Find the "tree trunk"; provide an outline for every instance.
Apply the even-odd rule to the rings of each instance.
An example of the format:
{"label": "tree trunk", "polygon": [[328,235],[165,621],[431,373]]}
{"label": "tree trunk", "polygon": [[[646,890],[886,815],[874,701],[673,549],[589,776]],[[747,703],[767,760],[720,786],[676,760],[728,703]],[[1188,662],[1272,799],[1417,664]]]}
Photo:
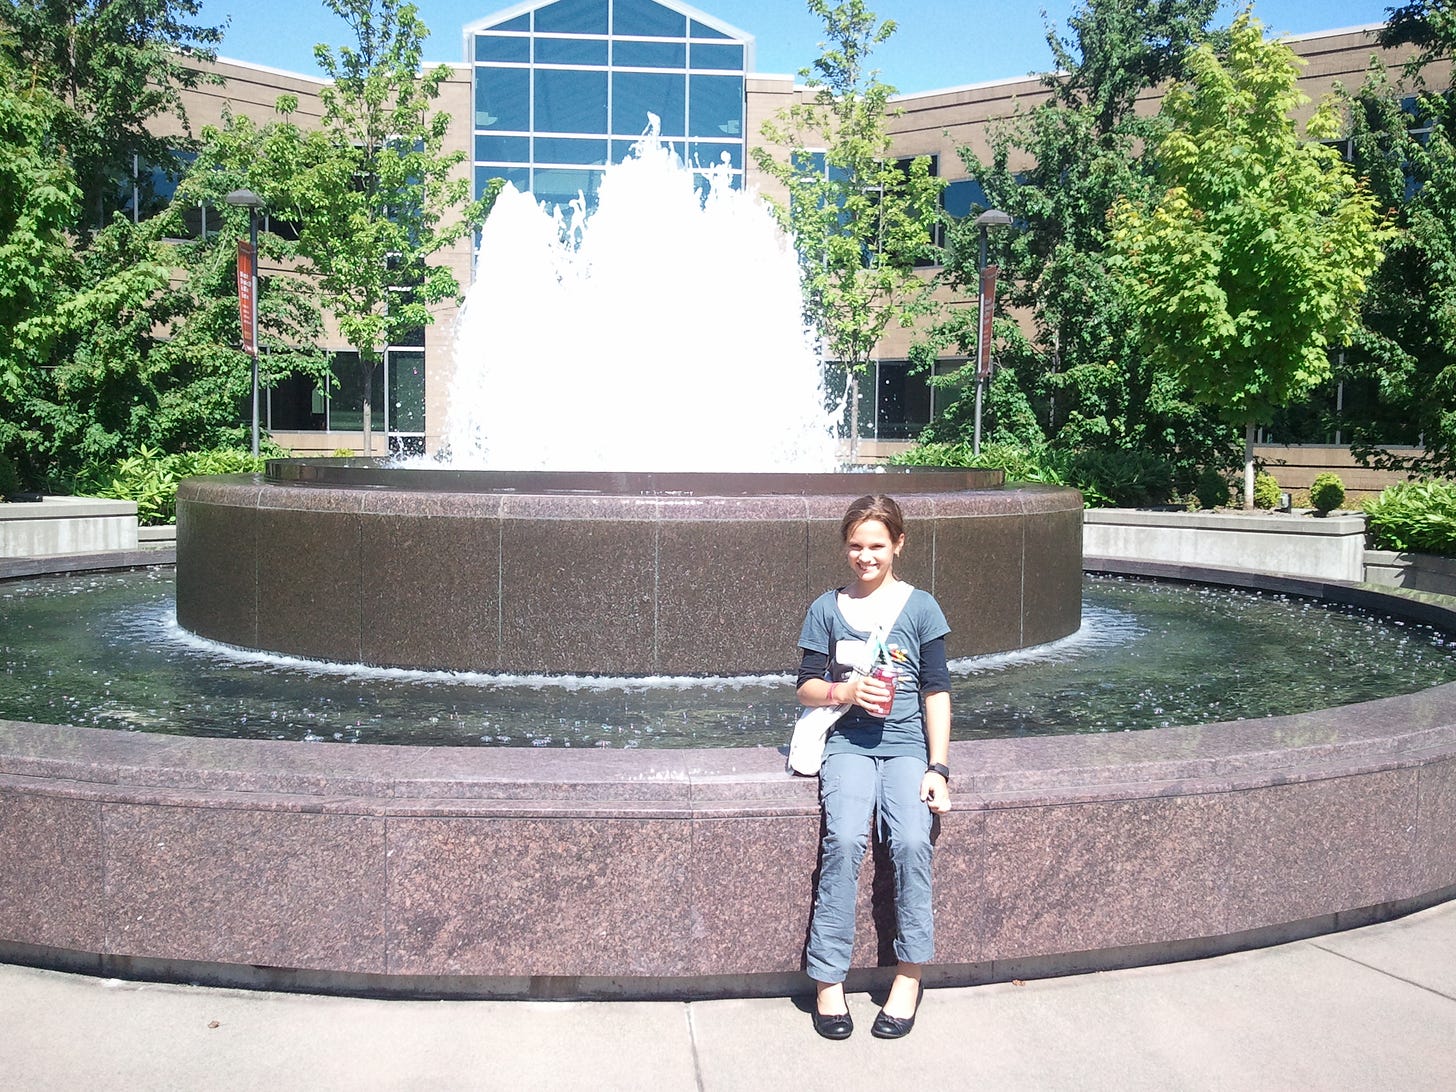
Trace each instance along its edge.
{"label": "tree trunk", "polygon": [[853,464],[857,462],[859,443],[858,390],[858,370],[851,367],[849,374],[850,426],[849,462]]}
{"label": "tree trunk", "polygon": [[360,359],[363,370],[363,416],[362,420],[363,436],[363,454],[367,457],[372,454],[371,418],[372,414],[372,383],[373,361]]}
{"label": "tree trunk", "polygon": [[1251,423],[1246,425],[1244,455],[1245,459],[1244,474],[1243,506],[1245,510],[1252,510],[1254,506],[1254,485],[1255,475],[1254,452],[1254,438],[1255,426]]}

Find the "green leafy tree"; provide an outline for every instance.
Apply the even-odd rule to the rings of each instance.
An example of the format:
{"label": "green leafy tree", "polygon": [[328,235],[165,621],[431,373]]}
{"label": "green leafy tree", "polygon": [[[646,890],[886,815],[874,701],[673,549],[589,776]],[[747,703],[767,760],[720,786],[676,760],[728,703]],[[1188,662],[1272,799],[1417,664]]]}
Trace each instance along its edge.
{"label": "green leafy tree", "polygon": [[[990,234],[990,256],[1002,266],[997,303],[1031,317],[1030,337],[1007,317],[995,321],[997,372],[987,405],[988,431],[994,436],[1003,430],[1005,376],[1011,375],[1047,438],[1059,448],[1152,450],[1179,466],[1185,487],[1200,464],[1229,459],[1231,430],[1191,400],[1184,386],[1152,365],[1144,351],[1121,284],[1111,269],[1107,212],[1124,195],[1151,202],[1161,190],[1142,148],[1159,138],[1164,121],[1137,114],[1137,99],[1168,80],[1183,76],[1186,49],[1204,37],[1216,0],[1089,0],[1072,11],[1065,35],[1047,27],[1056,72],[1043,78],[1049,99],[990,131],[990,157],[983,161],[969,148],[959,149],[969,175],[981,182],[988,205],[1013,215],[1015,228]],[[972,214],[950,226],[946,274],[962,292],[977,292],[978,231]],[[928,438],[951,442],[966,429],[972,398],[959,398],[929,427]],[[974,360],[977,334],[970,309],[936,333]],[[934,380],[939,385],[972,392],[971,367]]]}
{"label": "green leafy tree", "polygon": [[5,175],[0,207],[0,448],[8,451],[32,487],[65,488],[68,479],[86,461],[114,457],[125,445],[144,442],[155,422],[156,379],[151,352],[163,334],[157,327],[157,307],[168,295],[177,259],[154,225],[138,224],[120,210],[133,199],[134,166],[173,163],[169,149],[150,132],[149,124],[180,111],[178,90],[204,78],[188,64],[208,55],[220,32],[188,23],[199,11],[193,0],[125,0],[113,3],[52,2],[37,4],[0,0],[0,169]]}
{"label": "green leafy tree", "polygon": [[300,270],[313,278],[324,306],[337,320],[344,339],[358,351],[364,389],[363,426],[366,451],[371,443],[372,374],[387,345],[411,329],[430,324],[435,305],[460,298],[460,287],[449,267],[429,261],[483,221],[483,204],[470,202],[463,153],[443,150],[450,118],[432,106],[450,72],[444,65],[421,74],[422,43],[429,34],[413,5],[395,0],[324,0],[354,33],[353,46],[316,46],[315,57],[332,82],[321,91],[323,114],[317,125],[305,129],[287,117],[297,103],[283,101],[284,120],[258,129],[248,176],[273,213],[297,223]]}
{"label": "green leafy tree", "polygon": [[1417,48],[1409,68],[1412,73],[1417,73],[1430,62],[1456,55],[1456,5],[1449,0],[1413,0],[1413,2],[1387,9],[1389,17],[1379,36],[1379,43],[1386,48],[1409,44]]}
{"label": "green leafy tree", "polygon": [[1167,190],[1151,208],[1126,199],[1114,206],[1113,242],[1123,264],[1126,290],[1153,357],[1245,432],[1245,507],[1253,507],[1253,436],[1255,425],[1330,376],[1329,346],[1351,335],[1367,280],[1380,261],[1382,235],[1373,198],[1333,149],[1314,141],[1336,135],[1340,123],[1331,102],[1319,106],[1307,129],[1314,142],[1300,139],[1290,114],[1303,99],[1296,87],[1299,58],[1283,43],[1265,40],[1260,23],[1245,13],[1234,20],[1226,62],[1205,44],[1189,54],[1190,79],[1170,89],[1162,107],[1172,126],[1156,147],[1160,178]]}
{"label": "green leafy tree", "polygon": [[872,52],[896,31],[893,21],[882,21],[859,0],[830,4],[825,0],[809,0],[808,9],[823,21],[827,43],[821,56],[800,74],[814,93],[764,124],[762,134],[769,145],[752,151],[758,167],[784,187],[788,200],[776,208],[783,226],[795,239],[802,265],[806,312],[828,358],[843,365],[849,378],[851,452],[858,444],[858,379],[873,359],[877,345],[891,321],[907,325],[932,308],[932,282],[916,270],[917,262],[930,256],[942,182],[931,174],[928,156],[901,163],[892,156],[887,121],[894,114],[889,101],[895,90],[867,66]]}
{"label": "green leafy tree", "polygon": [[[1396,228],[1386,247],[1386,258],[1372,278],[1361,308],[1362,326],[1345,356],[1343,378],[1367,381],[1377,392],[1374,405],[1364,406],[1359,416],[1338,422],[1353,433],[1352,449],[1366,464],[1410,472],[1451,474],[1456,471],[1456,106],[1446,94],[1423,94],[1415,102],[1416,117],[1407,111],[1400,88],[1377,66],[1350,104],[1353,165],[1368,182],[1380,206],[1389,210]],[[1389,450],[1390,443],[1422,444],[1424,451],[1414,458]]]}
{"label": "green leafy tree", "polygon": [[83,235],[102,229],[132,192],[135,159],[145,168],[171,165],[179,140],[155,136],[152,122],[165,116],[185,120],[179,92],[212,79],[196,62],[213,58],[222,37],[222,28],[198,24],[202,0],[0,0],[0,24],[10,29],[5,47],[15,60],[23,86],[46,89],[62,106],[53,116],[53,141],[72,169],[82,193],[81,212],[75,227]]}

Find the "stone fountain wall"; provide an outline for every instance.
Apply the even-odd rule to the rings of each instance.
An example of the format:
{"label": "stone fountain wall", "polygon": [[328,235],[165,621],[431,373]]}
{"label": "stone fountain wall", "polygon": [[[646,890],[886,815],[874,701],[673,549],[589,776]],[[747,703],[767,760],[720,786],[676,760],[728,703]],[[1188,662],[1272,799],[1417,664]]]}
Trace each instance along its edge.
{"label": "stone fountain wall", "polygon": [[[619,675],[780,673],[792,669],[803,611],[816,594],[847,579],[837,524],[854,495],[646,496],[558,493],[489,493],[286,485],[233,476],[186,480],[178,491],[177,614],[183,628],[223,643],[319,659],[376,665],[500,672]],[[1023,486],[899,496],[907,519],[907,548],[896,572],[936,595],[954,627],[947,649],[954,658],[1023,647],[1066,636],[1080,626],[1081,496],[1071,489]],[[869,475],[855,475],[856,489],[893,488]]]}

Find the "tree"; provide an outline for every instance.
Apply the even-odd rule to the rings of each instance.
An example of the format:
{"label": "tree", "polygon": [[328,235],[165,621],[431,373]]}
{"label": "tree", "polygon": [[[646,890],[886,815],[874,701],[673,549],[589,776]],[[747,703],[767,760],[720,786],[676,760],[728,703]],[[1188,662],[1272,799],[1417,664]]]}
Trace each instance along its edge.
{"label": "tree", "polygon": [[1151,208],[1123,199],[1113,210],[1113,238],[1129,298],[1154,359],[1190,385],[1197,396],[1245,430],[1245,507],[1253,507],[1253,435],[1255,425],[1330,376],[1329,345],[1350,339],[1367,281],[1380,261],[1383,231],[1378,224],[1374,199],[1333,148],[1314,142],[1337,135],[1339,122],[1331,102],[1320,106],[1306,128],[1312,142],[1299,139],[1291,113],[1304,99],[1295,86],[1300,61],[1285,44],[1264,39],[1260,22],[1243,13],[1234,22],[1225,63],[1205,44],[1189,54],[1190,80],[1169,90],[1162,107],[1172,126],[1157,146],[1158,176],[1167,190]]}
{"label": "tree", "polygon": [[851,456],[858,447],[858,379],[873,359],[878,342],[892,320],[907,326],[931,308],[931,281],[916,272],[917,262],[929,256],[942,182],[931,174],[928,156],[901,163],[891,156],[887,121],[894,89],[866,67],[870,54],[896,31],[893,21],[882,22],[858,0],[848,0],[831,6],[826,0],[809,0],[809,10],[823,20],[827,42],[812,68],[800,72],[814,96],[787,108],[762,126],[762,134],[772,147],[757,147],[753,152],[758,167],[787,190],[788,202],[775,207],[781,223],[795,240],[802,263],[806,316],[817,331],[826,357],[843,365],[849,378]]}
{"label": "tree", "polygon": [[157,318],[166,309],[177,259],[155,224],[137,223],[141,208],[130,203],[138,160],[148,169],[175,163],[169,148],[150,134],[149,122],[180,111],[178,89],[205,78],[185,62],[208,55],[221,32],[187,22],[199,12],[196,0],[121,0],[109,3],[60,0],[39,4],[0,0],[0,165],[5,184],[0,195],[0,443],[33,487],[63,488],[86,461],[113,459],[124,447],[152,439],[160,378],[152,351],[162,342]]}
{"label": "tree", "polygon": [[1435,60],[1456,55],[1456,5],[1449,0],[1414,0],[1399,7],[1387,9],[1389,17],[1378,38],[1379,44],[1387,48],[1407,44],[1415,46],[1417,51],[1408,67],[1412,74],[1417,73],[1426,65]]}
{"label": "tree", "polygon": [[70,165],[82,194],[81,214],[75,227],[83,236],[102,229],[133,187],[135,162],[147,168],[164,168],[171,164],[179,141],[156,136],[150,123],[164,116],[185,120],[179,90],[213,79],[195,61],[212,59],[222,38],[222,28],[199,25],[200,0],[0,0],[0,23],[12,32],[7,46],[26,87],[46,89],[60,105],[53,118],[55,145]]}
{"label": "tree", "polygon": [[[1364,379],[1378,391],[1375,402],[1355,418],[1340,421],[1353,434],[1352,448],[1361,460],[1386,469],[1456,474],[1456,106],[1446,94],[1424,94],[1415,100],[1416,117],[1406,111],[1400,91],[1377,66],[1351,102],[1353,166],[1367,180],[1380,206],[1391,210],[1396,228],[1362,305],[1362,323],[1345,363],[1345,378]],[[1391,452],[1387,446],[1395,441],[1423,445],[1423,453],[1414,459]]]}
{"label": "tree", "polygon": [[[1089,0],[1071,13],[1066,35],[1046,30],[1056,70],[1042,79],[1050,98],[990,132],[991,157],[984,162],[969,148],[959,149],[969,175],[981,183],[987,205],[1012,214],[1015,229],[991,234],[991,253],[1002,269],[999,296],[1032,320],[1029,338],[1009,317],[996,322],[998,370],[987,411],[994,436],[1004,407],[999,393],[1013,380],[1048,438],[1058,447],[1153,451],[1179,467],[1186,486],[1200,465],[1227,459],[1230,430],[1191,401],[1182,385],[1157,372],[1144,353],[1121,286],[1110,267],[1108,210],[1124,195],[1149,203],[1161,190],[1142,149],[1160,136],[1162,121],[1137,114],[1137,99],[1170,78],[1182,77],[1186,48],[1203,37],[1216,0]],[[946,274],[963,292],[975,293],[978,280],[976,210],[949,228]],[[929,439],[955,441],[968,411],[958,400],[926,432]],[[973,321],[943,325],[937,335],[974,359],[976,336]],[[968,376],[956,372],[933,381],[943,386],[961,387]]]}
{"label": "tree", "polygon": [[321,91],[323,115],[317,127],[305,130],[287,118],[297,102],[280,102],[286,119],[261,129],[249,176],[273,213],[298,223],[301,271],[313,278],[325,308],[336,317],[343,337],[359,354],[364,394],[363,428],[366,453],[371,445],[372,374],[387,345],[432,320],[431,307],[460,296],[460,287],[448,266],[428,261],[483,222],[483,204],[469,202],[470,179],[459,167],[465,155],[443,151],[450,116],[432,109],[442,83],[451,73],[444,65],[421,75],[422,44],[428,33],[413,5],[395,0],[324,0],[354,33],[354,46],[316,46],[315,57],[332,82]]}

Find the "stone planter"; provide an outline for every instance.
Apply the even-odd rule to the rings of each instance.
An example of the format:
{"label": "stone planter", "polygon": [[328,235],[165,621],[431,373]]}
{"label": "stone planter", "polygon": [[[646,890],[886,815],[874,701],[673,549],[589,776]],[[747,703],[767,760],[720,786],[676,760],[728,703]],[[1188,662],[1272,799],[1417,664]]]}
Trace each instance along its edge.
{"label": "stone planter", "polygon": [[1369,583],[1456,596],[1456,560],[1425,554],[1370,550],[1365,555],[1365,581]]}
{"label": "stone planter", "polygon": [[1091,559],[1153,562],[1222,569],[1236,569],[1333,580],[1361,581],[1364,577],[1364,553],[1365,520],[1362,514],[1336,514],[1322,519],[1300,514],[1264,512],[1173,512],[1136,509],[1088,509],[1084,514],[1084,558]]}

